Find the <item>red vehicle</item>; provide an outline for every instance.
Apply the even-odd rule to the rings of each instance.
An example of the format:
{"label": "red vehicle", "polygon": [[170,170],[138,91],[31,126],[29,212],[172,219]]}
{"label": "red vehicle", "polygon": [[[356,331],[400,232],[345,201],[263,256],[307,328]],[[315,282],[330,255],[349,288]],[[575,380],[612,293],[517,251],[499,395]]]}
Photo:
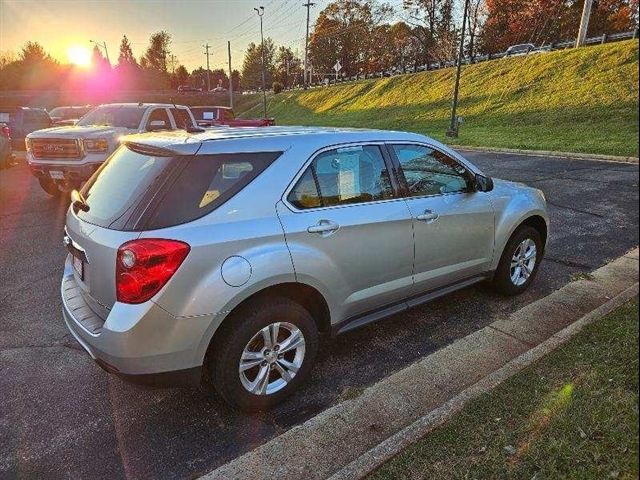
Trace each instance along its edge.
{"label": "red vehicle", "polygon": [[230,107],[218,106],[196,106],[190,108],[196,121],[199,126],[207,127],[224,125],[232,127],[258,127],[271,126],[275,125],[275,119],[271,118],[255,119],[241,119],[235,118],[234,112]]}

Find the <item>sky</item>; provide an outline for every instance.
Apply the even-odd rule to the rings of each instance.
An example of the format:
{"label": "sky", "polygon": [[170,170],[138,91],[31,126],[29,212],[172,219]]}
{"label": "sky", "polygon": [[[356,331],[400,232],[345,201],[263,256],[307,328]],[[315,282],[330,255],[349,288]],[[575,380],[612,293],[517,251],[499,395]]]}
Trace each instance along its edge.
{"label": "sky", "polygon": [[[150,34],[163,29],[172,35],[171,51],[177,58],[177,64],[183,63],[190,71],[201,66],[207,67],[203,45],[208,42],[210,46],[210,69],[227,68],[227,39],[232,43],[232,67],[240,70],[244,51],[249,42],[260,42],[259,20],[253,8],[262,5],[266,8],[263,19],[265,37],[272,37],[277,45],[286,45],[303,55],[306,17],[305,0],[37,0],[0,0],[0,52],[11,51],[18,53],[26,41],[38,41],[55,59],[68,64],[68,51],[71,46],[92,48],[90,40],[106,43],[111,63],[116,64],[121,39],[125,33],[132,44],[135,56],[139,58],[147,47]],[[311,10],[311,23],[315,21],[320,11],[328,4],[330,0],[313,0],[316,4]]]}

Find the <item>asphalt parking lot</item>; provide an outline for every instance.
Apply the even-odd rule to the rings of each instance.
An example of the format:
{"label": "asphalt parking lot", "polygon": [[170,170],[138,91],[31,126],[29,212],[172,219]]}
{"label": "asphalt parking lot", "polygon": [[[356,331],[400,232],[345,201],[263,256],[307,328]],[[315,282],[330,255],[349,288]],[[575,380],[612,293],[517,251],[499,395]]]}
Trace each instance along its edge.
{"label": "asphalt parking lot", "polygon": [[61,242],[66,203],[48,198],[23,164],[0,172],[0,477],[143,478],[192,478],[226,462],[425,355],[492,322],[617,257],[638,244],[638,165],[476,153],[467,156],[491,176],[524,182],[543,189],[547,195],[552,224],[550,245],[535,284],[523,296],[506,300],[483,286],[474,287],[323,343],[312,379],[302,390],[272,412],[252,416],[231,411],[212,393],[202,389],[152,389],[128,384],[100,370],[67,332],[62,322],[59,283],[66,254]]}

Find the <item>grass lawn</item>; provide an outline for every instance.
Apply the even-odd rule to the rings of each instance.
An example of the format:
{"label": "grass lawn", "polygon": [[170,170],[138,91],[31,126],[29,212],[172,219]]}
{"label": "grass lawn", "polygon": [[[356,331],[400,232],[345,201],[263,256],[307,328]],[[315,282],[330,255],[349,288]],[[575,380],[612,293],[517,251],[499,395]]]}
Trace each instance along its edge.
{"label": "grass lawn", "polygon": [[[458,114],[464,117],[459,139],[452,141],[443,136],[449,124],[454,68],[381,79],[369,79],[305,91],[284,92],[269,97],[269,115],[275,117],[278,125],[314,125],[360,127],[415,131],[455,144],[480,146],[581,152],[631,156],[638,156],[638,39],[616,43],[521,57],[501,59],[463,67]],[[236,111],[243,111],[243,116],[262,116],[261,96],[249,96]]]}
{"label": "grass lawn", "polygon": [[493,479],[497,478],[538,479],[578,478],[583,479],[638,479],[638,304],[636,300],[620,308],[603,319],[588,327],[566,344],[494,389],[468,404],[460,413],[397,456],[371,476],[375,479],[417,478],[432,479]]}

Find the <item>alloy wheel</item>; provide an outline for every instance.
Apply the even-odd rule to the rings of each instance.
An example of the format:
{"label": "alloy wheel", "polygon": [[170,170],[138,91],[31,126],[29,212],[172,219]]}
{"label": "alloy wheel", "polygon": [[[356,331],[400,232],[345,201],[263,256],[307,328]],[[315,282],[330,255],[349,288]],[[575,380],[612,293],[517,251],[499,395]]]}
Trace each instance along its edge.
{"label": "alloy wheel", "polygon": [[264,327],[252,337],[245,347],[240,358],[239,369],[240,380],[244,388],[251,393],[257,395],[270,395],[282,389],[293,379],[300,369],[304,360],[305,352],[305,340],[301,330],[291,323],[283,322],[277,322]]}

